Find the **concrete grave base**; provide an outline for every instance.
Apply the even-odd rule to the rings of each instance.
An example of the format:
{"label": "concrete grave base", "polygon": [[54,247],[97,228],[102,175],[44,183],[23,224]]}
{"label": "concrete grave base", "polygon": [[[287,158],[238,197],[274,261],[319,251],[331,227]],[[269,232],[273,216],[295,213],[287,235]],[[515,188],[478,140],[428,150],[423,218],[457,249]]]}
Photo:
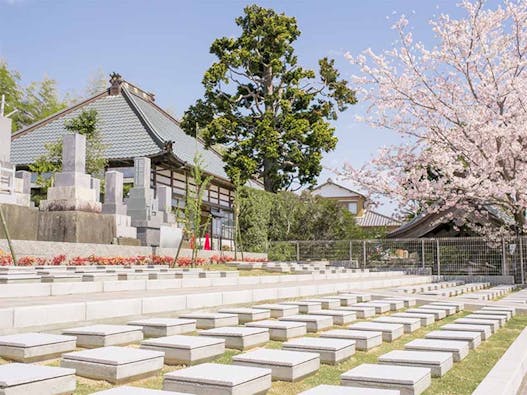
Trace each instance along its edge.
{"label": "concrete grave base", "polygon": [[294,338],[298,337],[303,336],[307,333],[307,326],[305,323],[289,321],[264,320],[262,321],[253,322],[245,324],[247,327],[266,328],[269,330],[269,336],[271,340],[284,341]]}
{"label": "concrete grave base", "polygon": [[229,326],[238,325],[238,316],[235,314],[209,313],[190,313],[186,314],[180,315],[180,318],[191,319],[196,320],[196,327],[199,329],[209,329]]}
{"label": "concrete grave base", "polygon": [[271,369],[240,366],[234,368],[230,365],[206,363],[168,373],[164,377],[163,386],[163,390],[195,394],[220,395],[256,395],[265,394],[271,387]]}
{"label": "concrete grave base", "polygon": [[262,309],[270,310],[270,314],[272,318],[279,318],[287,316],[299,314],[298,306],[293,305],[275,304],[262,304],[254,306],[255,309],[263,308]]}
{"label": "concrete grave base", "polygon": [[454,362],[459,362],[467,356],[469,351],[468,342],[462,341],[445,340],[427,339],[416,339],[406,344],[405,346],[405,350],[427,351],[431,351],[448,352],[452,353]]}
{"label": "concrete grave base", "polygon": [[311,313],[312,315],[316,315],[331,316],[333,320],[333,325],[340,325],[340,326],[348,324],[356,320],[356,316],[355,312],[350,311],[338,310],[331,310],[323,310],[316,312]]}
{"label": "concrete grave base", "polygon": [[378,363],[382,364],[406,366],[410,366],[430,368],[432,377],[441,377],[453,367],[453,357],[451,353],[447,352],[429,352],[402,350],[395,350],[383,355],[378,358]]}
{"label": "concrete grave base", "polygon": [[10,360],[26,363],[51,359],[59,356],[63,353],[75,350],[76,346],[76,338],[72,336],[67,336],[50,334],[36,333],[25,333],[21,334],[0,336],[0,357]]}
{"label": "concrete grave base", "polygon": [[239,323],[242,324],[249,322],[261,320],[269,319],[271,315],[269,310],[262,309],[240,308],[226,308],[218,310],[220,313],[235,314],[238,316]]}
{"label": "concrete grave base", "polygon": [[126,347],[117,347],[111,346],[106,347],[64,354],[60,364],[63,367],[75,369],[76,375],[97,380],[104,380],[114,384],[124,383],[153,375],[163,367],[164,352],[145,350]]}
{"label": "concrete grave base", "polygon": [[188,394],[177,392],[158,390],[138,387],[126,386],[121,386],[98,392],[91,394],[94,395],[188,395]]}
{"label": "concrete grave base", "polygon": [[404,326],[401,324],[386,323],[376,322],[362,322],[353,324],[347,327],[352,330],[369,331],[382,332],[383,341],[391,342],[398,338],[402,336],[404,332]]}
{"label": "concrete grave base", "polygon": [[426,368],[399,366],[393,365],[389,366],[372,364],[362,364],[341,375],[341,385],[347,385],[371,388],[390,389],[396,389],[400,391],[401,395],[418,395],[424,392],[431,384],[431,377],[430,370]]}
{"label": "concrete grave base", "polygon": [[378,346],[382,345],[382,332],[367,331],[363,331],[344,329],[337,329],[321,333],[320,337],[323,338],[348,339],[355,341],[355,347],[357,350],[366,351]]}
{"label": "concrete grave base", "polygon": [[181,334],[193,332],[196,330],[196,321],[188,319],[158,318],[147,319],[128,322],[128,325],[141,327],[145,337],[161,337]]}
{"label": "concrete grave base", "polygon": [[218,337],[225,340],[225,347],[228,348],[240,350],[244,350],[262,345],[268,342],[270,338],[269,335],[269,331],[267,328],[247,327],[223,327],[219,328],[215,328],[201,331],[198,335],[205,336]]}
{"label": "concrete grave base", "polygon": [[294,339],[283,344],[282,349],[292,351],[314,352],[320,355],[320,362],[333,365],[349,358],[355,353],[355,341],[346,339],[326,338],[303,337],[301,338]]}
{"label": "concrete grave base", "polygon": [[373,320],[373,322],[389,323],[398,324],[402,324],[404,329],[404,333],[411,333],[415,331],[421,327],[421,323],[420,319],[416,318],[406,318],[390,316],[380,317]]}
{"label": "concrete grave base", "polygon": [[357,318],[361,318],[363,319],[372,317],[376,315],[375,308],[373,307],[363,307],[356,305],[351,305],[353,306],[348,306],[339,308],[336,310],[352,311],[356,313]]}
{"label": "concrete grave base", "polygon": [[0,365],[0,394],[5,395],[25,395],[29,394],[48,395],[61,395],[72,394],[76,388],[75,370],[71,369],[16,363]]}
{"label": "concrete grave base", "polygon": [[293,302],[284,302],[280,304],[297,306],[298,308],[300,313],[305,314],[310,314],[311,312],[320,311],[322,308],[322,304],[319,302],[297,301]]}
{"label": "concrete grave base", "polygon": [[420,308],[416,308],[408,309],[404,312],[409,313],[416,313],[433,314],[435,318],[435,320],[440,320],[446,317],[446,312],[442,310],[438,310],[421,308],[419,307]]}
{"label": "concrete grave base", "polygon": [[430,325],[434,323],[435,321],[435,317],[433,314],[411,313],[401,312],[403,313],[395,313],[391,315],[392,317],[411,318],[416,318],[420,319],[422,327]]}
{"label": "concrete grave base", "polygon": [[76,336],[76,340],[77,346],[87,348],[93,348],[110,346],[115,345],[124,345],[138,342],[143,340],[143,334],[141,328],[124,325],[107,325],[101,324],[99,325],[95,325],[83,327],[71,328],[63,331],[64,335]]}
{"label": "concrete grave base", "polygon": [[320,366],[320,359],[317,353],[267,349],[259,349],[239,355],[233,356],[233,364],[242,366],[261,367],[271,369],[271,375],[274,380],[278,380],[292,382],[297,381],[312,374],[318,370]]}
{"label": "concrete grave base", "polygon": [[433,331],[426,334],[425,337],[427,339],[452,340],[459,341],[464,341],[468,342],[469,349],[474,349],[478,347],[481,343],[481,337],[480,332],[457,331],[443,330],[436,330],[438,331]]}
{"label": "concrete grave base", "polygon": [[492,332],[489,326],[484,325],[480,325],[460,324],[455,323],[451,324],[447,324],[440,327],[441,330],[456,331],[463,331],[480,332],[481,340],[484,341],[490,337]]}
{"label": "concrete grave base", "polygon": [[174,335],[168,337],[145,340],[141,344],[141,348],[150,350],[161,351],[165,354],[164,358],[165,364],[171,365],[184,364],[190,365],[211,360],[223,354],[225,350],[225,339],[200,336],[194,336]]}
{"label": "concrete grave base", "polygon": [[491,333],[495,333],[499,328],[499,322],[498,322],[494,320],[488,320],[473,318],[461,318],[455,320],[454,323],[457,324],[479,325],[484,325],[489,327],[491,331]]}
{"label": "concrete grave base", "polygon": [[306,314],[302,315],[297,315],[279,318],[281,319],[278,320],[285,321],[304,322],[307,326],[307,331],[315,333],[322,330],[329,328],[333,325],[333,319],[331,316],[315,315],[311,315]]}
{"label": "concrete grave base", "polygon": [[400,391],[396,390],[385,390],[374,388],[376,389],[346,386],[326,385],[320,385],[310,389],[297,395],[400,395]]}

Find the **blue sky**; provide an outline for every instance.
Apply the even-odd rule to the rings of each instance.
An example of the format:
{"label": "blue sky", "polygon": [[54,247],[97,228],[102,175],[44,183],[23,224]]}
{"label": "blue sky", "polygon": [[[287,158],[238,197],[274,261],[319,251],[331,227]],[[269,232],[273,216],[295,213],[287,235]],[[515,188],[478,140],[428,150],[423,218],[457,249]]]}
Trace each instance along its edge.
{"label": "blue sky", "polygon": [[[334,57],[342,76],[349,77],[353,71],[342,55],[347,51],[356,54],[370,47],[376,50],[388,49],[397,37],[390,28],[401,12],[409,16],[417,39],[431,45],[434,39],[427,21],[440,12],[458,16],[457,0],[327,0],[249,1],[227,0],[222,1],[100,0],[55,1],[33,0],[0,0],[0,56],[22,74],[24,83],[41,79],[46,75],[56,79],[62,92],[82,92],[89,78],[100,69],[107,73],[117,71],[127,80],[155,94],[157,103],[179,115],[202,94],[201,80],[203,73],[214,60],[209,53],[209,45],[216,37],[237,35],[238,31],[233,19],[240,15],[245,5],[256,3],[296,17],[302,34],[296,45],[300,63],[309,67],[315,67],[319,58],[326,56]],[[337,149],[323,159],[327,168],[339,167],[346,161],[358,167],[372,157],[380,146],[396,143],[399,138],[385,131],[376,130],[354,122],[354,117],[365,110],[365,104],[358,104],[344,113],[335,124],[339,141]],[[325,169],[319,180],[324,180],[332,174]],[[389,213],[394,206],[387,204],[380,210]]]}

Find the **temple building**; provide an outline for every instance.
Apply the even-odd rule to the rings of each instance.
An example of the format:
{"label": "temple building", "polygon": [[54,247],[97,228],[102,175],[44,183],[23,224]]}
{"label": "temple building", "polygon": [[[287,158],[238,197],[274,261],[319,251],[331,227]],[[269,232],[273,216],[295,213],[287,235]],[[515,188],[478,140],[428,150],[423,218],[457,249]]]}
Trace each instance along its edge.
{"label": "temple building", "polygon": [[[154,95],[126,81],[118,73],[112,73],[109,86],[106,90],[12,134],[11,159],[17,170],[25,170],[40,156],[46,153],[46,144],[56,142],[66,134],[64,122],[77,116],[83,111],[94,109],[98,115],[98,128],[105,146],[105,155],[108,161],[108,169],[123,172],[125,185],[133,183],[134,173],[134,157],[148,157],[151,161],[151,187],[155,190],[161,185],[169,187],[172,192],[172,207],[183,207],[187,189],[194,186],[189,174],[196,152],[202,157],[204,173],[213,177],[203,202],[203,216],[210,216],[210,234],[217,239],[231,238],[233,191],[234,187],[225,172],[221,155],[213,149],[206,149],[201,141],[186,134],[180,127],[177,119],[156,104]],[[259,183],[253,181],[250,185],[258,187]]]}

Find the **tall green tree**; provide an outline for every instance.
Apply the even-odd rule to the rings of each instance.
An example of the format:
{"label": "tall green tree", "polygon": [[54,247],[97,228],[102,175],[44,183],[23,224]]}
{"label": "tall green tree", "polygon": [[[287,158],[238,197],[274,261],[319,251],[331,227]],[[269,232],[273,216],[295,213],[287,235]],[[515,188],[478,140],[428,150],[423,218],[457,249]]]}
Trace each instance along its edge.
{"label": "tall green tree", "polygon": [[[10,70],[6,62],[0,59],[0,95],[5,95],[5,110],[6,114],[16,110],[20,110],[24,94],[24,92],[20,85],[21,81],[21,77],[19,73],[13,70]],[[20,123],[18,119],[19,115],[16,113],[11,117],[13,121],[12,130],[16,130],[20,127]]]}
{"label": "tall green tree", "polygon": [[239,174],[242,182],[254,177],[262,179],[266,190],[274,192],[290,188],[293,183],[308,184],[314,183],[321,170],[322,153],[335,149],[337,141],[331,121],[336,120],[339,112],[345,110],[348,105],[356,103],[355,93],[340,76],[334,65],[334,60],[324,58],[319,60],[319,72],[299,66],[293,45],[301,33],[297,25],[296,19],[256,5],[244,8],[244,15],[235,20],[242,33],[236,38],[222,37],[212,43],[210,51],[218,59],[206,72],[202,82],[205,89],[204,99],[200,99],[185,112],[181,125],[189,135],[201,134],[207,146],[218,144],[224,145],[223,157],[228,175]]}

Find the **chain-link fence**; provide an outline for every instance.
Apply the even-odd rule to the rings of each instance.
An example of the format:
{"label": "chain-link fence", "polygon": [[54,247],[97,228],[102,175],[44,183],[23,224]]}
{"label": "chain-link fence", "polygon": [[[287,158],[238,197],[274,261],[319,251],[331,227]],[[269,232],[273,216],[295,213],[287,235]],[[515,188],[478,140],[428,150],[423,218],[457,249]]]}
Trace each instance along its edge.
{"label": "chain-link fence", "polygon": [[347,261],[351,267],[367,268],[378,270],[412,270],[427,269],[434,275],[454,276],[458,275],[481,276],[513,276],[516,283],[525,283],[525,262],[527,255],[527,237],[520,237],[508,239],[492,240],[474,237],[468,238],[406,239],[345,240],[313,241],[282,241],[269,243],[269,260],[294,261],[325,260],[340,262]]}

